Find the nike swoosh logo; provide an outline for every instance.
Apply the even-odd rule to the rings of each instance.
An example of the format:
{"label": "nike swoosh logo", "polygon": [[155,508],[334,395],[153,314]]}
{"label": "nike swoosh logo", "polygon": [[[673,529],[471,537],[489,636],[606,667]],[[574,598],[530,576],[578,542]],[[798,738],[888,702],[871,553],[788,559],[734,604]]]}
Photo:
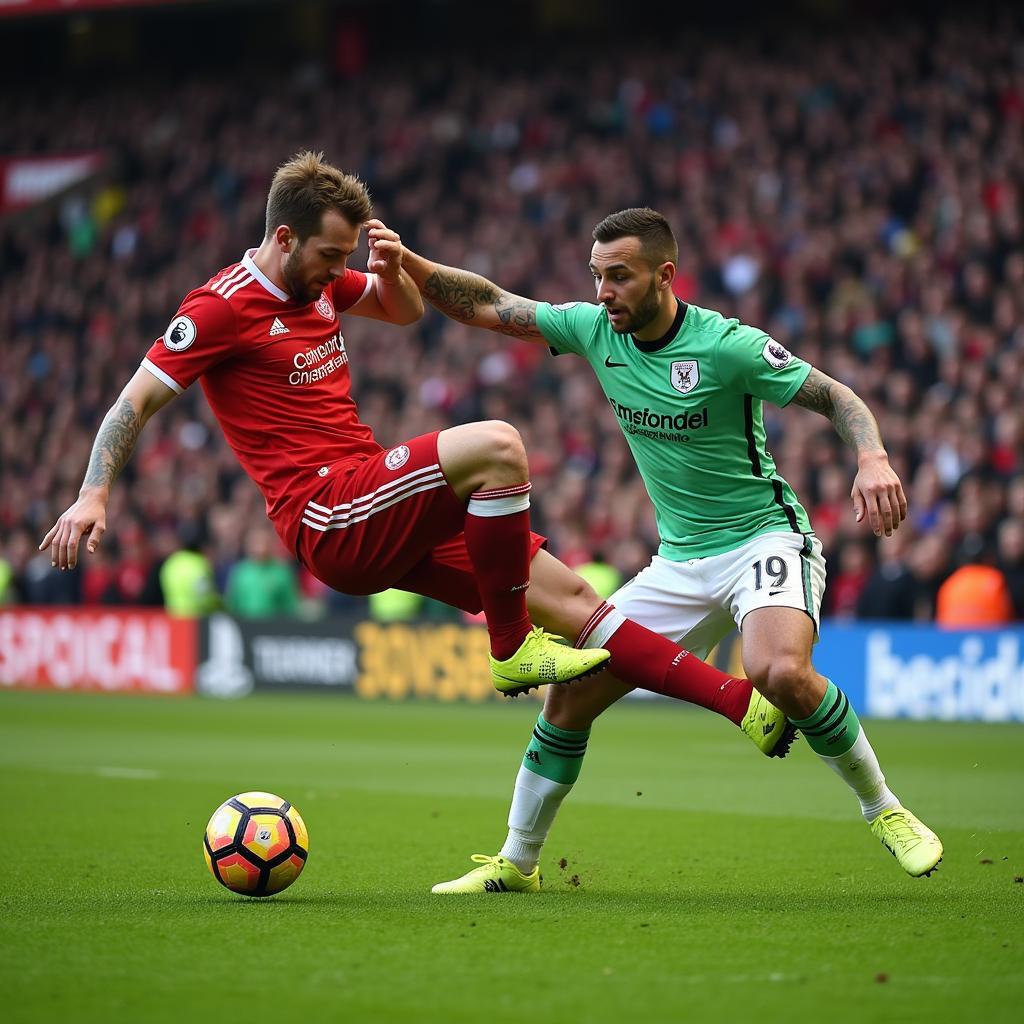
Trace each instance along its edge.
{"label": "nike swoosh logo", "polygon": [[784,590],[769,590],[769,597],[773,597],[785,592]]}
{"label": "nike swoosh logo", "polygon": [[606,356],[605,362],[605,366],[609,368],[624,367],[628,365],[627,363],[611,362],[610,360],[610,356]]}

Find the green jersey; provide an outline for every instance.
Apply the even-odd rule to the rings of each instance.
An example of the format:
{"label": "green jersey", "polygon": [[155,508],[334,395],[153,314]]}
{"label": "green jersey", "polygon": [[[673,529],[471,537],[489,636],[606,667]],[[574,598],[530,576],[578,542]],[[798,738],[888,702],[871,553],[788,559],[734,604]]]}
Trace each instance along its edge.
{"label": "green jersey", "polygon": [[655,509],[661,543],[658,554],[675,561],[724,553],[768,531],[811,532],[808,516],[766,449],[762,402],[787,405],[806,379],[812,368],[762,332],[709,310],[681,303],[674,325],[662,340],[647,343],[613,332],[603,307],[589,303],[537,304],[537,325],[555,353],[574,353],[589,360],[631,449]]}

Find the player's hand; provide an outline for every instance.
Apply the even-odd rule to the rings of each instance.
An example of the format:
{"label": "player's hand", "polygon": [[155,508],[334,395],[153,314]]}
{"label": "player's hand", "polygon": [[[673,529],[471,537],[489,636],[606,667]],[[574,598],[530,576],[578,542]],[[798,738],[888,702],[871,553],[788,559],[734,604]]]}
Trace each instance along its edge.
{"label": "player's hand", "polygon": [[883,535],[889,537],[907,517],[908,505],[902,485],[897,475],[890,465],[884,452],[861,455],[859,459],[859,469],[853,484],[852,495],[856,521],[860,523],[867,517],[873,533],[879,537]]}
{"label": "player's hand", "polygon": [[90,490],[83,493],[75,503],[64,512],[43,539],[39,546],[40,552],[48,546],[51,550],[51,564],[62,570],[75,568],[78,560],[79,545],[83,538],[87,538],[87,551],[94,553],[106,528],[106,498],[99,493]]}
{"label": "player's hand", "polygon": [[402,247],[400,236],[394,231],[388,228],[378,219],[372,219],[365,222],[369,247],[367,266],[368,272],[375,274],[391,285],[397,283],[400,275],[402,259]]}

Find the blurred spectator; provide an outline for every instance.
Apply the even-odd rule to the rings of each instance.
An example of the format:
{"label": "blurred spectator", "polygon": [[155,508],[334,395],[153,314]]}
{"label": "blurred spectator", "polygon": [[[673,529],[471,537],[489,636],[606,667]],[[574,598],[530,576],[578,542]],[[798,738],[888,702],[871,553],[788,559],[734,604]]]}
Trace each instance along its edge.
{"label": "blurred spectator", "polygon": [[910,560],[916,588],[914,617],[916,621],[930,621],[934,619],[939,589],[950,573],[948,545],[944,538],[937,533],[932,533],[917,542],[912,548]]}
{"label": "blurred spectator", "polygon": [[20,583],[24,603],[32,605],[67,605],[80,603],[81,598],[81,589],[82,575],[80,569],[71,570],[62,572],[51,565],[49,550],[32,556],[27,562]]}
{"label": "blurred spectator", "polygon": [[4,561],[10,572],[5,593],[7,603],[27,603],[26,570],[29,563],[36,553],[27,530],[16,530],[8,539]]}
{"label": "blurred spectator", "polygon": [[1024,518],[1009,518],[1001,522],[998,533],[998,562],[1004,574],[1013,604],[1015,617],[1024,620]]}
{"label": "blurred spectator", "polygon": [[867,581],[856,602],[856,617],[860,619],[901,620],[912,620],[915,615],[917,595],[917,584],[907,560],[907,552],[911,544],[909,530],[905,525],[890,538],[883,539],[879,546],[879,562]]}
{"label": "blurred spectator", "polygon": [[292,564],[282,558],[280,542],[269,525],[259,524],[248,529],[245,542],[245,557],[234,565],[228,576],[225,600],[226,609],[239,617],[254,619],[295,615],[299,604],[299,593],[297,575]]}
{"label": "blurred spectator", "polygon": [[115,582],[116,568],[112,553],[115,548],[113,543],[103,543],[91,557],[83,558],[79,570],[82,576],[81,601],[84,605],[118,604]]}
{"label": "blurred spectator", "polygon": [[956,570],[939,588],[935,620],[941,625],[949,627],[969,627],[999,625],[1012,621],[1014,616],[1012,603],[1006,579],[1000,570],[989,565],[971,564]]}
{"label": "blurred spectator", "polygon": [[872,574],[873,563],[870,551],[865,542],[853,542],[841,547],[839,557],[839,570],[830,581],[826,594],[829,614],[837,618],[849,619],[854,617],[863,592]]}
{"label": "blurred spectator", "polygon": [[178,548],[178,539],[176,531],[168,526],[161,526],[155,531],[151,541],[153,554],[146,577],[137,599],[138,604],[145,606],[161,607],[165,605],[165,600],[161,582],[161,575],[165,562]]}
{"label": "blurred spectator", "polygon": [[182,546],[165,560],[160,570],[160,582],[167,612],[178,617],[198,617],[209,614],[219,606],[219,597],[214,585],[213,568],[209,558],[201,551],[201,532],[194,523],[186,522],[181,527],[179,533]]}

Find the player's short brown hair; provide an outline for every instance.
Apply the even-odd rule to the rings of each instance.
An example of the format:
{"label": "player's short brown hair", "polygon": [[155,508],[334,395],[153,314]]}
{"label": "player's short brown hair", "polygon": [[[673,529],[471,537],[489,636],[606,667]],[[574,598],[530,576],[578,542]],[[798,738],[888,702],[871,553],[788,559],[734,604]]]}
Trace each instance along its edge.
{"label": "player's short brown hair", "polygon": [[628,237],[637,237],[640,241],[642,254],[653,268],[667,261],[678,265],[678,248],[672,229],[663,215],[649,208],[630,208],[607,215],[593,230],[594,241],[605,243]]}
{"label": "player's short brown hair", "polygon": [[270,237],[279,225],[288,225],[302,242],[319,231],[323,214],[328,209],[336,210],[354,226],[362,225],[372,214],[372,203],[366,187],[356,176],[345,173],[327,162],[322,153],[304,151],[297,154],[277,169],[269,191],[266,210],[266,237]]}

